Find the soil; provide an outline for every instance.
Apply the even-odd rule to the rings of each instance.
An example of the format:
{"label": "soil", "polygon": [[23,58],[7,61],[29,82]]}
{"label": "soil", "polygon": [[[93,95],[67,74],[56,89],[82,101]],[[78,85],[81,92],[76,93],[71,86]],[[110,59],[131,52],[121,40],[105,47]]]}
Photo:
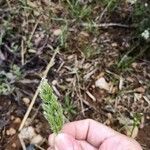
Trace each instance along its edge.
{"label": "soil", "polygon": [[137,139],[143,147],[144,150],[146,150],[150,149],[150,125],[145,126],[143,129],[142,129],[139,131]]}
{"label": "soil", "polygon": [[[1,96],[0,99],[0,110],[1,114],[0,119],[1,117],[0,126],[0,132],[1,130],[0,139],[0,149],[3,150],[21,150],[22,148],[20,141],[18,137],[19,131],[18,131],[21,120],[23,117],[23,112],[22,107],[19,107],[15,102],[11,100],[6,97]],[[41,135],[46,139],[48,138],[48,135],[52,132],[49,130],[49,126],[43,115],[40,111],[36,111],[36,115],[33,122],[32,122],[29,124],[38,130],[35,132]],[[47,141],[45,141],[42,145],[42,147],[46,149],[48,144],[47,145]],[[15,130],[15,132],[9,133],[13,135],[8,135],[8,131],[11,129]],[[35,116],[35,112],[33,111],[32,111],[31,116],[34,114]],[[30,145],[27,140],[25,144]]]}
{"label": "soil", "polygon": [[[47,66],[49,61],[53,58],[54,62],[47,74],[47,78],[64,109],[64,113],[69,121],[73,121],[87,118],[91,118],[111,127],[119,132],[129,136],[133,136],[130,129],[136,126],[139,130],[134,133],[137,140],[142,146],[144,150],[150,150],[150,62],[149,51],[150,41],[142,39],[141,34],[146,28],[143,23],[149,19],[150,4],[148,0],[140,1],[136,4],[144,7],[143,16],[135,18],[142,13],[142,8],[137,12],[134,11],[134,6],[122,0],[106,9],[107,4],[100,1],[81,0],[79,5],[75,5],[73,11],[67,2],[55,0],[50,1],[44,0],[28,0],[27,5],[25,2],[16,0],[2,0],[0,3],[0,68],[0,150],[22,150],[22,145],[18,137],[19,131],[19,127],[40,82],[44,71]],[[47,149],[48,145],[48,137],[51,131],[47,121],[44,117],[41,105],[43,103],[38,95],[29,115],[24,127],[30,126],[34,128],[35,132],[43,137],[44,141],[38,145],[30,143],[29,139],[23,141],[28,150],[39,149]],[[105,89],[103,85],[96,87],[96,81],[102,78],[105,83]],[[59,50],[54,58],[53,57],[56,50]],[[70,100],[66,103],[66,96]],[[104,23],[106,23],[106,26],[100,27]],[[145,25],[149,28],[148,21]],[[111,23],[115,23],[112,27]]]}

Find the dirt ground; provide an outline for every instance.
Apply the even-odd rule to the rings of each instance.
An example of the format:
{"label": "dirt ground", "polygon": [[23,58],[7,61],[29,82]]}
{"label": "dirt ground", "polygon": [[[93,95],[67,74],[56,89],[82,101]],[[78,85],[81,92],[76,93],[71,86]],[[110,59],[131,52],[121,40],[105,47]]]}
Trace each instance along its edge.
{"label": "dirt ground", "polygon": [[[134,12],[135,6],[124,0],[108,2],[107,0],[100,2],[95,0],[80,1],[80,3],[74,3],[75,1],[52,0],[51,2],[44,0],[37,1],[29,0],[26,3],[22,1],[11,0],[4,1],[0,1],[0,97],[0,150],[20,150],[25,146],[27,150],[41,149],[42,150],[46,149],[48,145],[47,139],[51,131],[47,121],[43,115],[42,102],[39,96],[37,96],[35,102],[21,131],[19,129],[21,123],[32,101],[43,75],[44,71],[48,65],[51,59],[52,65],[47,73],[47,78],[64,109],[64,114],[68,121],[81,120],[79,119],[91,118],[111,127],[116,130],[131,137],[136,139],[142,146],[144,150],[150,150],[150,54],[150,41],[139,37],[139,31],[141,34],[141,25],[141,19],[145,18],[149,16],[150,6],[149,1],[144,1],[140,2],[142,8],[140,12]],[[26,137],[22,140],[18,137],[23,129],[29,129],[39,138],[34,141],[30,137]],[[138,16],[139,20],[136,20],[137,14],[140,15],[144,6],[144,17]],[[140,25],[140,29],[137,25]]]}

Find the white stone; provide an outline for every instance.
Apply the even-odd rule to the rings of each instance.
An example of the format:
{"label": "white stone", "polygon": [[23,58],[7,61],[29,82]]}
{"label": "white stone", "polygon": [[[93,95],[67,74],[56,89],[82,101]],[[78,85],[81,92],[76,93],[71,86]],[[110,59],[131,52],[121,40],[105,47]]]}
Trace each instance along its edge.
{"label": "white stone", "polygon": [[35,136],[31,139],[30,143],[33,144],[41,145],[43,143],[44,139],[40,134],[39,134]]}
{"label": "white stone", "polygon": [[127,0],[127,2],[131,4],[134,4],[138,1],[136,0]]}
{"label": "white stone", "polygon": [[34,128],[32,126],[28,126],[30,127],[23,128],[20,133],[20,136],[24,139],[31,139],[36,136],[36,134]]}
{"label": "white stone", "polygon": [[150,36],[150,33],[148,29],[144,31],[141,35],[145,40],[148,40]]}
{"label": "white stone", "polygon": [[105,80],[106,79],[102,77],[100,78],[95,82],[95,86],[101,88],[99,89],[103,89],[109,91],[110,89],[109,83]]}
{"label": "white stone", "polygon": [[62,34],[62,30],[61,29],[57,29],[53,31],[53,34],[56,36],[58,36]]}

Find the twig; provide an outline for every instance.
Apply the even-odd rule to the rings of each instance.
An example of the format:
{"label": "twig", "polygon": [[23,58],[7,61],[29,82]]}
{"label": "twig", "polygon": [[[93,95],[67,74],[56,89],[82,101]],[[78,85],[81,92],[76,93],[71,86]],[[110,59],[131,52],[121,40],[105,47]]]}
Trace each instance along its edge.
{"label": "twig", "polygon": [[57,72],[59,72],[65,63],[66,62],[62,62],[57,70]]}
{"label": "twig", "polygon": [[148,103],[149,106],[150,104],[150,100],[145,96],[143,96],[144,100]]}
{"label": "twig", "polygon": [[94,101],[92,102],[96,102],[96,98],[88,91],[86,91],[86,94]]}
{"label": "twig", "polygon": [[61,95],[59,91],[58,90],[55,85],[52,85],[52,87],[57,96],[60,97]]}
{"label": "twig", "polygon": [[18,134],[18,137],[19,139],[23,150],[26,150],[26,147],[24,142],[20,134]]}
{"label": "twig", "polygon": [[115,27],[128,28],[135,27],[132,25],[127,25],[119,23],[102,23],[98,24],[94,23],[90,24],[91,23],[82,23],[81,26],[88,27],[88,26],[93,27],[97,27],[101,28],[102,26],[102,28]]}
{"label": "twig", "polygon": [[36,108],[35,112],[32,117],[30,121],[29,120],[29,124],[31,124],[37,115],[39,110],[41,106],[40,104],[37,109]]}
{"label": "twig", "polygon": [[0,12],[4,12],[2,13],[7,12],[11,11],[16,10],[15,6],[14,8],[9,8],[1,9],[0,7]]}
{"label": "twig", "polygon": [[[79,75],[77,70],[75,74],[76,74],[76,81],[77,85],[74,85],[77,87],[75,87],[77,94],[78,98],[79,98],[82,111],[84,117],[85,115],[84,110],[83,99],[82,101],[82,96],[80,88]],[[77,57],[75,57],[75,68],[77,69],[78,68],[78,64]]]}
{"label": "twig", "polygon": [[32,31],[30,36],[29,37],[28,43],[29,42],[30,42],[33,36],[38,25],[41,17],[39,17],[39,18],[34,26],[34,27]]}
{"label": "twig", "polygon": [[123,81],[124,81],[122,77],[120,75],[119,84],[119,90],[122,90],[123,85]]}
{"label": "twig", "polygon": [[[21,131],[30,113],[34,104],[39,92],[39,87],[40,87],[42,82],[40,82],[38,87],[35,93],[29,106],[26,112],[26,114],[25,114],[23,119],[20,125],[19,130],[20,131]],[[52,57],[46,68],[46,69],[43,73],[42,79],[46,78],[47,75],[49,70],[50,70],[50,69],[54,64],[54,59],[56,55],[58,52],[58,47],[55,51],[55,52]]]}
{"label": "twig", "polygon": [[97,71],[97,67],[96,69],[94,69],[90,72],[86,74],[83,78],[86,80],[87,80]]}
{"label": "twig", "polygon": [[26,51],[26,49],[24,49],[24,42],[22,38],[21,45],[21,62],[23,66],[25,62],[24,59],[24,55]]}
{"label": "twig", "polygon": [[11,11],[11,6],[9,0],[6,0],[8,6]]}
{"label": "twig", "polygon": [[99,21],[100,19],[100,23],[104,15],[107,11],[111,4],[112,4],[113,0],[112,0],[110,1],[109,2],[102,12],[100,16],[100,17]]}

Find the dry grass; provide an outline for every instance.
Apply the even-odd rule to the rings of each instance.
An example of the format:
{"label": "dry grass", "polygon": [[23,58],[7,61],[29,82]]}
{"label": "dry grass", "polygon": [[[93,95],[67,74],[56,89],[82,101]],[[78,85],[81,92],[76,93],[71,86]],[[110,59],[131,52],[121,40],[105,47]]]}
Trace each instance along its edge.
{"label": "dry grass", "polygon": [[[149,80],[150,76],[149,59],[148,53],[149,49],[149,40],[145,41],[140,35],[143,30],[148,27],[142,26],[145,22],[139,27],[137,17],[142,11],[134,13],[134,5],[127,4],[124,0],[120,1],[113,0],[109,3],[107,0],[101,1],[96,0],[91,2],[87,1],[77,2],[73,0],[63,0],[52,2],[45,0],[35,1],[11,0],[3,1],[0,2],[0,56],[0,89],[1,95],[11,96],[12,102],[15,103],[15,115],[11,112],[8,118],[12,115],[18,116],[16,112],[21,112],[19,116],[22,119],[28,107],[33,110],[28,114],[30,119],[33,115],[35,119],[29,125],[34,125],[37,118],[43,122],[43,126],[48,126],[42,115],[40,107],[36,107],[41,103],[38,96],[35,102],[35,106],[30,107],[24,105],[21,98],[27,97],[31,100],[40,81],[42,73],[56,49],[60,50],[56,55],[54,61],[55,63],[47,74],[47,78],[52,85],[53,89],[64,107],[66,117],[71,121],[90,117],[114,128],[119,131],[132,136],[135,127],[140,128],[146,124],[147,117],[150,112],[150,84]],[[110,89],[106,91],[95,86],[95,81],[100,78],[104,78],[108,84]],[[5,141],[10,141],[11,137],[4,136]],[[143,14],[144,18],[148,17],[148,10]],[[1,146],[8,144],[3,140]],[[4,126],[10,126],[11,120]],[[47,134],[51,131],[47,130],[44,134]],[[141,15],[140,22],[143,19]],[[149,2],[147,2],[149,8]]]}

